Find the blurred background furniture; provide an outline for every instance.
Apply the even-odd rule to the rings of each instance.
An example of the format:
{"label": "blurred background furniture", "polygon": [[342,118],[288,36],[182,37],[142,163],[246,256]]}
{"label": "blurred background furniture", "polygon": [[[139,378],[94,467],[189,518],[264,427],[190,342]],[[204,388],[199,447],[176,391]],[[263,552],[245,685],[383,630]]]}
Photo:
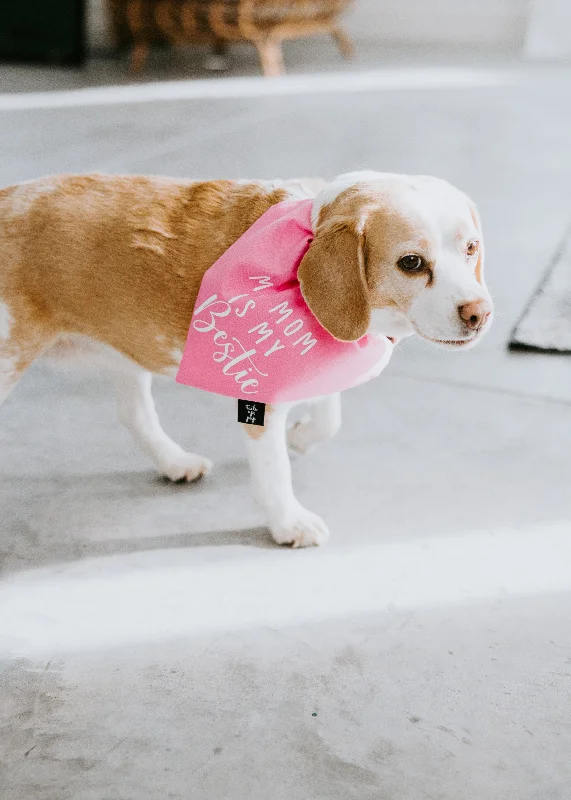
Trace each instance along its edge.
{"label": "blurred background furniture", "polygon": [[194,42],[211,44],[216,54],[223,54],[231,42],[250,41],[257,49],[265,76],[278,76],[284,73],[282,41],[321,33],[332,35],[345,59],[353,55],[352,41],[340,26],[339,16],[351,5],[352,0],[106,0],[113,38],[116,45],[128,45],[132,47],[131,65],[132,71],[140,71],[144,65],[151,45],[158,42],[167,42],[178,45]]}
{"label": "blurred background furniture", "polygon": [[83,62],[85,55],[85,38],[84,23],[85,5],[84,0],[58,0],[54,3],[43,0],[0,0],[0,60],[78,65]]}

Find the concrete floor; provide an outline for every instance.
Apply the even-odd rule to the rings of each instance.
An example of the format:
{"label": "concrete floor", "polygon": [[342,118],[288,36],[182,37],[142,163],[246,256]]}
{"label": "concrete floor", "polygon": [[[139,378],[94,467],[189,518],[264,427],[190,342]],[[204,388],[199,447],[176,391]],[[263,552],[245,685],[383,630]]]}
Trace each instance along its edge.
{"label": "concrete floor", "polygon": [[568,358],[506,353],[506,339],[571,217],[571,69],[524,69],[493,87],[201,100],[0,113],[0,184],[57,171],[136,171],[200,177],[327,175],[361,167],[439,174],[469,191],[480,204],[486,234],[488,279],[498,307],[496,327],[479,348],[466,354],[442,352],[416,341],[405,342],[380,380],[345,394],[345,425],[337,440],[294,464],[300,500],[330,521],[333,539],[324,550],[295,552],[273,547],[249,494],[247,468],[232,403],[168,383],[156,386],[164,426],[183,443],[215,459],[217,471],[196,487],[170,486],[158,480],[117,423],[109,389],[96,374],[76,376],[35,365],[2,409],[0,420],[0,510],[3,577],[0,583],[0,777],[3,800],[513,800],[567,800],[571,795],[571,537],[569,426],[571,421],[571,363]]}

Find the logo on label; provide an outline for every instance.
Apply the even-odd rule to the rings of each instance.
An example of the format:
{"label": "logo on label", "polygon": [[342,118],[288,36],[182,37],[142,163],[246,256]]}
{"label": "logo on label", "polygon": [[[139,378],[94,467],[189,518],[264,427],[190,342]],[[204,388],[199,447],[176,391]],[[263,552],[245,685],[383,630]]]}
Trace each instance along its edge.
{"label": "logo on label", "polygon": [[248,401],[240,399],[238,401],[238,422],[245,424],[264,426],[265,410],[265,404],[263,403]]}

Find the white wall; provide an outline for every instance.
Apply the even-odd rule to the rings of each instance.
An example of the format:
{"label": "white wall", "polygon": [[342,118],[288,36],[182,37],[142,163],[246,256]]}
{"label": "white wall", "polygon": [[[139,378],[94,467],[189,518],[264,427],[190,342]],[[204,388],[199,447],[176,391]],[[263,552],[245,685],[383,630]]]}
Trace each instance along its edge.
{"label": "white wall", "polygon": [[567,59],[571,57],[571,0],[532,0],[529,23],[525,45],[525,53],[531,58],[550,60],[555,59]]}
{"label": "white wall", "polygon": [[[529,0],[355,0],[355,9],[348,14],[346,26],[357,39],[380,39],[388,41],[432,42],[487,45],[517,45],[522,43],[525,33]],[[565,3],[571,0],[560,0]]]}
{"label": "white wall", "polygon": [[[348,13],[345,25],[356,40],[399,41],[426,43],[446,43],[518,46],[524,41],[529,0],[355,0],[354,9]],[[91,46],[99,48],[108,46],[109,42],[103,8],[103,0],[88,0],[88,23]],[[546,2],[568,4],[571,0],[534,0],[534,2]]]}

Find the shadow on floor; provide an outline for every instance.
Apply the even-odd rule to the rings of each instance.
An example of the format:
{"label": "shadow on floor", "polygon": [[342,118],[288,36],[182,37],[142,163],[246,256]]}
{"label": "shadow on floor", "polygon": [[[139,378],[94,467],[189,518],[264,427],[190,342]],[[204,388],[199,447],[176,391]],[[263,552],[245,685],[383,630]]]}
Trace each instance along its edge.
{"label": "shadow on floor", "polygon": [[188,532],[132,540],[124,539],[85,543],[82,544],[82,554],[85,558],[159,550],[196,547],[245,546],[266,549],[279,549],[280,545],[275,543],[266,527],[261,526],[247,529],[203,532],[196,533]]}
{"label": "shadow on floor", "polygon": [[[225,492],[242,495],[242,488],[249,504],[248,472],[244,461],[222,463],[212,476],[192,484],[170,482],[152,472],[125,471],[78,475],[52,474],[40,476],[7,474],[1,477],[0,506],[4,508],[0,542],[0,573],[6,574],[92,558],[195,547],[241,546],[268,549],[276,547],[267,528],[262,526],[226,527],[221,530],[200,530],[202,521],[211,518],[212,496]],[[236,510],[237,525],[246,522],[247,512],[241,508]],[[193,530],[187,529],[189,513],[193,515]],[[224,527],[226,520],[221,515],[219,524]]]}

